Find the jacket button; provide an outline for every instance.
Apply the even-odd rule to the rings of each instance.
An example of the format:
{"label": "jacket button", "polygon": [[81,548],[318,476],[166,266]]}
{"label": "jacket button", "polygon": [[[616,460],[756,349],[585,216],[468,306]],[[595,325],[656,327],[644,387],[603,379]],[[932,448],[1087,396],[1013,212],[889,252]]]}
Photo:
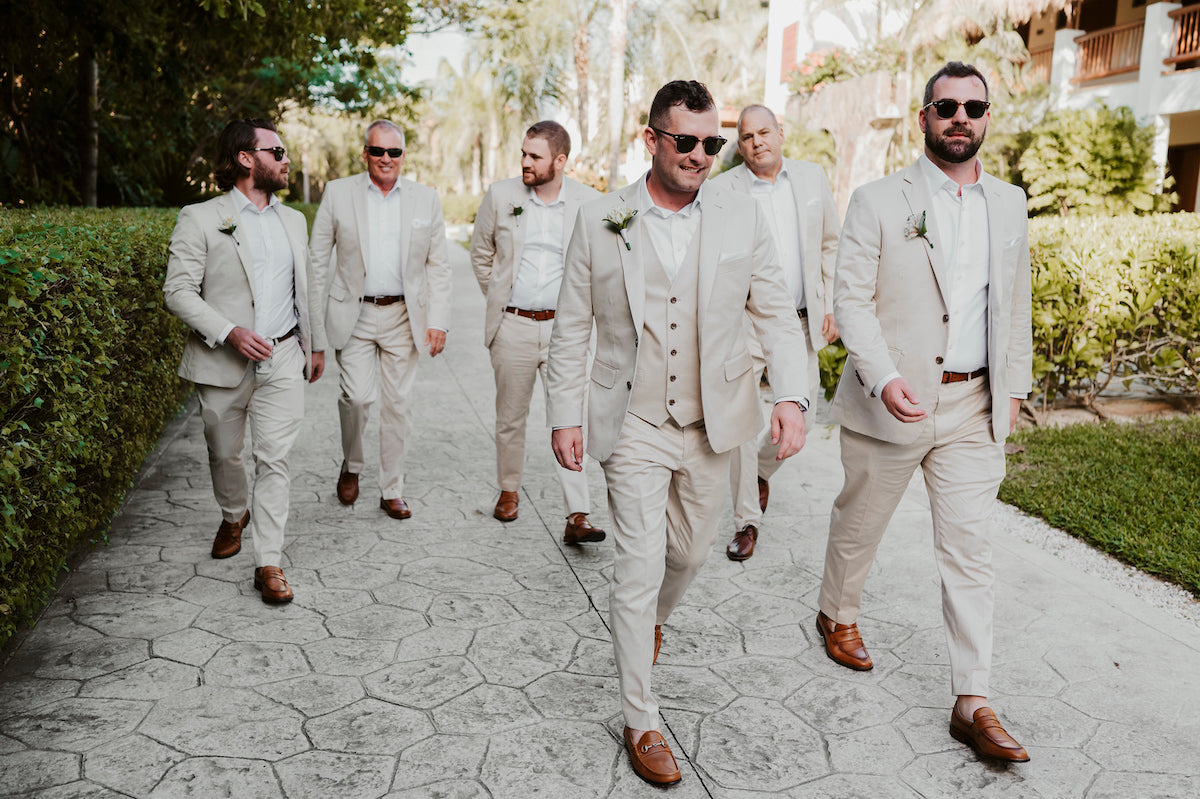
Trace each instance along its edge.
{"label": "jacket button", "polygon": [[675,375],[671,375],[668,379],[672,382],[676,381],[677,377]]}
{"label": "jacket button", "polygon": [[627,381],[627,390],[631,390],[632,386],[632,385],[631,381]]}
{"label": "jacket button", "polygon": [[668,399],[668,405],[674,406],[673,405],[675,404],[675,400],[674,399],[670,399],[669,401]]}
{"label": "jacket button", "polygon": [[949,319],[949,315],[945,314],[944,316],[943,314],[943,321],[944,323],[948,323]]}
{"label": "jacket button", "polygon": [[944,361],[943,357],[939,356],[938,355],[935,359],[936,363],[940,365],[944,362]]}

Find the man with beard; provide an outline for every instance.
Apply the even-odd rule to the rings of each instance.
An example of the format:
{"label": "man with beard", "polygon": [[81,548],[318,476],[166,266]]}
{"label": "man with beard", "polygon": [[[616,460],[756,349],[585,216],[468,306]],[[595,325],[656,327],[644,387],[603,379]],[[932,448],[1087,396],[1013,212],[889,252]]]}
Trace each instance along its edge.
{"label": "man with beard", "polygon": [[[599,192],[562,175],[570,149],[570,134],[555,121],[541,121],[528,128],[521,148],[522,177],[498,181],[489,188],[476,216],[470,252],[474,273],[487,301],[484,342],[489,351],[495,375],[497,472],[500,494],[492,515],[503,523],[516,520],[523,465],[527,419],[535,382],[539,373],[545,389],[550,336],[553,326],[566,251],[581,204],[599,196]],[[557,475],[563,493],[566,522],[563,539],[568,544],[603,541],[606,533],[589,523],[590,501],[585,473],[557,467]]]}
{"label": "man with beard", "polygon": [[[257,118],[231,122],[218,137],[216,181],[227,194],[182,209],[172,236],[164,291],[166,304],[190,329],[178,374],[196,384],[205,431],[214,493],[223,517],[211,551],[214,558],[228,558],[240,552],[242,532],[253,517],[251,532],[255,553],[254,585],[266,602],[289,602],[294,596],[281,568],[284,529],[288,515],[290,480],[287,458],[299,432],[304,410],[304,375],[316,382],[324,368],[325,337],[317,286],[306,251],[306,223],[302,214],[281,204],[274,192],[286,187],[289,160],[272,123]],[[250,424],[255,476],[252,514],[243,458],[246,422]]]}
{"label": "man with beard", "polygon": [[[403,131],[390,120],[378,120],[367,127],[362,155],[368,172],[328,182],[314,222],[310,245],[311,259],[327,292],[324,322],[339,365],[339,416],[343,457],[335,492],[340,503],[353,506],[359,495],[359,477],[365,466],[363,439],[372,403],[380,398],[380,508],[392,519],[407,519],[413,514],[403,497],[405,454],[411,427],[411,398],[421,342],[435,358],[445,346],[451,310],[451,274],[440,198],[435,190],[399,176],[406,157]],[[331,279],[326,280],[334,256]]]}
{"label": "man with beard", "polygon": [[851,669],[866,670],[873,666],[857,628],[862,590],[880,539],[917,466],[922,468],[932,513],[933,535],[955,702],[949,725],[951,735],[985,757],[1024,762],[1028,753],[1003,729],[987,701],[993,637],[993,577],[989,520],[1005,469],[1003,442],[1017,421],[1020,401],[1032,388],[1031,282],[1025,192],[984,173],[977,154],[990,120],[987,83],[975,67],[951,61],[928,80],[918,122],[925,136],[925,152],[914,165],[856,190],[849,203],[840,243],[834,293],[834,314],[849,356],[833,403],[833,418],[842,425],[840,440],[845,482],[832,510],[817,626],[829,658]]}

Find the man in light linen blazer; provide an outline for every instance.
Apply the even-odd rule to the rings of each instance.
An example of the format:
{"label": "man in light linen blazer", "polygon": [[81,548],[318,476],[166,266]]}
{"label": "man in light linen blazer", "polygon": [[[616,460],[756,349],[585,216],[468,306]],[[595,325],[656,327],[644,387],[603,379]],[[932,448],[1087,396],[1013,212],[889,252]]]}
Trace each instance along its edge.
{"label": "man in light linen blazer", "polygon": [[[832,310],[832,289],[840,224],[837,210],[825,172],[817,164],[782,158],[783,131],[774,113],[762,105],[752,105],[742,110],[738,124],[738,150],[744,162],[714,178],[714,182],[754,197],[766,205],[780,263],[808,344],[809,380],[810,392],[819,391],[818,351],[838,337]],[[769,496],[769,480],[783,463],[775,458],[775,447],[765,438],[745,443],[731,460],[730,480],[733,499],[735,536],[726,547],[727,557],[740,561],[752,557]],[[752,348],[756,375],[761,379],[766,364],[757,345]]]}
{"label": "man in light linen blazer", "polygon": [[[290,479],[287,457],[297,437],[304,412],[304,375],[315,381],[324,369],[325,336],[320,302],[306,248],[307,232],[303,215],[281,204],[273,192],[286,187],[289,160],[272,123],[265,120],[241,120],[230,123],[218,137],[217,184],[229,193],[182,209],[171,239],[164,291],[166,305],[190,328],[178,374],[196,384],[205,430],[214,493],[223,517],[211,551],[214,558],[228,558],[240,552],[242,532],[253,517],[251,532],[255,555],[254,585],[266,602],[289,602],[294,595],[281,569],[284,529],[288,515]],[[246,424],[250,425],[255,472],[252,514],[243,454]]]}
{"label": "man in light linen blazer", "polygon": [[863,586],[880,539],[917,466],[922,469],[930,501],[955,704],[949,732],[984,756],[1011,761],[1028,760],[1025,750],[1003,730],[987,702],[992,647],[993,581],[989,520],[1005,469],[1003,442],[1017,420],[1020,400],[1032,389],[1031,282],[1025,193],[984,173],[976,155],[989,123],[987,82],[973,66],[951,61],[928,81],[919,120],[925,136],[925,154],[912,166],[858,189],[850,199],[839,249],[834,304],[840,334],[849,354],[833,405],[834,419],[842,424],[841,446],[845,483],[832,511],[817,627],[830,658],[852,669],[865,670],[873,666],[856,626]]}
{"label": "man in light linen blazer", "polygon": [[325,323],[340,368],[338,408],[344,457],[335,491],[341,504],[352,505],[359,495],[359,476],[365,466],[363,439],[372,402],[380,397],[380,506],[391,518],[408,519],[412,512],[403,498],[405,454],[411,426],[411,393],[422,343],[435,358],[445,345],[451,310],[451,274],[440,198],[434,190],[399,176],[404,159],[404,133],[391,121],[381,120],[369,125],[362,156],[368,172],[328,183],[314,222],[310,246],[311,258],[327,292]]}
{"label": "man in light linen blazer", "polygon": [[[659,785],[680,780],[679,768],[659,731],[658,705],[651,691],[650,671],[663,637],[661,628],[711,551],[724,498],[731,451],[758,433],[762,418],[744,318],[749,314],[777,383],[771,425],[780,458],[795,454],[803,444],[807,362],[802,330],[787,293],[761,205],[704,181],[722,144],[718,115],[708,90],[696,81],[674,81],[659,89],[643,137],[653,163],[644,179],[583,206],[569,247],[550,347],[549,387],[553,446],[561,465],[580,470],[584,447],[582,428],[586,394],[588,423],[587,450],[604,468],[616,542],[610,617],[625,723],[625,744],[636,774]],[[596,349],[589,380],[587,363],[593,319],[596,327]]]}
{"label": "man in light linen blazer", "polygon": [[[487,301],[484,339],[495,373],[497,474],[500,493],[492,515],[504,523],[517,519],[529,408],[535,381],[540,373],[545,388],[550,336],[553,326],[565,254],[581,204],[601,195],[595,190],[562,175],[570,150],[570,135],[559,123],[546,120],[529,127],[522,145],[522,176],[493,183],[485,195],[476,216],[470,250],[473,271]],[[566,522],[563,541],[568,544],[603,541],[606,533],[589,522],[590,502],[585,473],[558,467],[557,474],[563,493]]]}

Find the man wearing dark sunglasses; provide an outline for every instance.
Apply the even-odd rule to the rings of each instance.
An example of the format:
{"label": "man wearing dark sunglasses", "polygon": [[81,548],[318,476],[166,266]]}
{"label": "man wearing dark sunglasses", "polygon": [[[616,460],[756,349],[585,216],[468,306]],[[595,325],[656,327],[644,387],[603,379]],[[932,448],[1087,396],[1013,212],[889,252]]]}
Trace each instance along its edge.
{"label": "man wearing dark sunglasses", "polygon": [[[651,669],[663,640],[662,627],[711,551],[726,493],[731,452],[757,435],[762,419],[745,321],[748,316],[756,329],[774,380],[776,403],[770,418],[778,458],[793,456],[804,445],[808,386],[806,348],[800,323],[780,269],[763,207],[746,197],[705,181],[721,143],[718,114],[707,88],[694,81],[672,81],[656,94],[642,138],[651,156],[650,172],[633,184],[583,206],[569,246],[550,345],[549,394],[553,449],[561,466],[578,471],[583,462],[585,397],[587,403],[588,451],[604,468],[616,543],[609,615],[625,720],[624,741],[635,772],[650,783],[667,784],[681,780],[680,769],[660,731],[659,707],[651,689]],[[589,378],[588,360],[594,322],[597,347]]]}
{"label": "man wearing dark sunglasses", "polygon": [[362,156],[368,172],[331,181],[326,188],[312,228],[310,255],[326,292],[325,321],[339,366],[339,412],[343,457],[335,492],[342,505],[352,505],[359,496],[359,476],[365,467],[363,440],[372,403],[380,398],[380,508],[392,519],[409,519],[411,510],[403,498],[405,454],[411,426],[411,393],[422,343],[434,358],[444,349],[451,311],[451,275],[441,203],[437,191],[399,176],[405,159],[403,131],[391,121],[379,120],[368,126]]}
{"label": "man wearing dark sunglasses", "polygon": [[882,534],[918,466],[922,469],[933,517],[933,538],[941,586],[954,703],[949,726],[951,735],[985,757],[1012,762],[1029,760],[1026,751],[1004,730],[988,703],[993,630],[993,577],[989,520],[1005,469],[1004,442],[1032,385],[1031,282],[1025,192],[985,173],[976,154],[985,137],[990,117],[986,79],[974,66],[951,61],[930,78],[918,119],[925,138],[924,154],[911,167],[857,189],[850,200],[839,247],[833,309],[848,357],[833,404],[833,420],[840,422],[844,486],[833,507],[816,627],[832,660],[854,670],[873,668],[856,623],[864,584]]}
{"label": "man wearing dark sunglasses", "polygon": [[[324,370],[325,336],[319,286],[307,252],[306,224],[302,214],[281,204],[274,192],[287,187],[288,159],[272,122],[248,118],[230,123],[218,137],[215,178],[226,194],[182,209],[171,240],[164,292],[167,306],[191,328],[178,374],[196,384],[204,426],[214,493],[223,517],[211,550],[214,558],[228,558],[240,552],[242,535],[249,521],[256,565],[252,582],[265,602],[290,602],[294,594],[281,568],[284,528],[288,516],[290,480],[287,459],[303,419],[305,375],[315,382]],[[256,466],[252,501],[245,473],[243,452],[247,422]]]}

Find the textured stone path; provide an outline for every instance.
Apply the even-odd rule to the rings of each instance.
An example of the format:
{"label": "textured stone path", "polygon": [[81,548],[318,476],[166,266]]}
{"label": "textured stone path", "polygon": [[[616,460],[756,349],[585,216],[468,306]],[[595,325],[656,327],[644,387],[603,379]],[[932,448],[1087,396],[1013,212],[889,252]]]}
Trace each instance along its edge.
{"label": "textured stone path", "polygon": [[[536,398],[519,520],[504,526],[490,517],[495,495],[492,374],[481,340],[483,306],[461,246],[452,245],[458,301],[447,354],[422,366],[406,496],[414,518],[395,522],[378,510],[374,466],[365,475],[358,505],[343,509],[333,496],[339,455],[335,369],[308,392],[306,430],[296,450],[285,568],[297,596],[290,606],[267,607],[253,590],[250,552],[219,562],[208,557],[218,515],[210,490],[200,421],[193,413],[171,427],[104,545],[84,562],[0,670],[0,796],[67,797],[405,798],[648,797],[663,795],[634,776],[621,749],[616,677],[606,621],[612,543],[565,548],[560,493],[553,478],[541,399]],[[1076,571],[1021,540],[997,532],[998,605],[993,703],[1033,760],[1010,768],[982,763],[948,736],[949,679],[924,490],[915,482],[881,547],[859,623],[877,666],[870,673],[852,673],[827,660],[812,628],[829,510],[841,480],[836,433],[818,408],[808,448],[772,481],[771,503],[756,556],[739,565],[722,556],[730,513],[711,559],[668,625],[654,682],[685,779],[668,792],[675,797],[1020,797],[1120,799],[1200,796],[1200,630]],[[590,463],[596,523],[607,526],[602,474]]]}

